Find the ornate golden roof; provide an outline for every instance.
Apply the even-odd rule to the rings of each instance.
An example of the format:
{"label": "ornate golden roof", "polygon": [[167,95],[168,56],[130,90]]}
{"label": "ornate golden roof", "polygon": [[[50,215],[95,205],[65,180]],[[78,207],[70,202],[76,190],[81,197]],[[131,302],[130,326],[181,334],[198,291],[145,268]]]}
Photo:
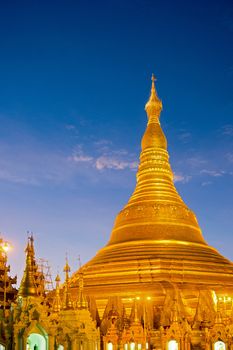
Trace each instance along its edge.
{"label": "ornate golden roof", "polygon": [[[117,216],[108,244],[98,252],[96,256],[82,268],[85,278],[86,292],[90,294],[107,293],[123,294],[138,289],[154,289],[153,285],[158,282],[167,284],[178,283],[190,283],[196,286],[205,285],[209,288],[223,284],[233,287],[233,268],[232,263],[223,257],[213,248],[206,244],[195,215],[185,204],[175,188],[173,175],[169,161],[169,156],[167,150],[167,141],[160,124],[160,114],[162,110],[162,103],[157,94],[155,87],[155,79],[152,75],[151,93],[145,108],[148,118],[147,127],[142,139],[141,146],[140,162],[137,174],[137,181],[135,189],[127,204]],[[77,281],[78,277],[77,272],[72,278],[72,282]]]}

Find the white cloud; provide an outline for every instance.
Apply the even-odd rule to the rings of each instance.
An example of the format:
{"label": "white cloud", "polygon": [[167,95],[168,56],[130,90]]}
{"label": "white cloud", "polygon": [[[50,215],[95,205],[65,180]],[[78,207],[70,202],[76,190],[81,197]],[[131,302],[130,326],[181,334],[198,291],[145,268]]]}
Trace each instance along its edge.
{"label": "white cloud", "polygon": [[201,186],[205,187],[203,186],[208,186],[212,184],[214,182],[210,181],[206,181],[204,182],[203,183],[202,181]]}
{"label": "white cloud", "polygon": [[68,130],[76,130],[76,126],[72,124],[68,124],[64,126],[66,127],[65,128]]}
{"label": "white cloud", "polygon": [[93,143],[97,146],[101,146],[112,145],[112,141],[105,139],[101,139],[96,141]]}
{"label": "white cloud", "polygon": [[87,163],[93,163],[91,162],[95,159],[93,157],[87,154],[83,151],[83,146],[81,144],[77,144],[75,148],[71,157],[68,157],[68,160],[72,161],[76,163],[82,162]]}
{"label": "white cloud", "polygon": [[100,156],[102,157],[98,157],[95,162],[95,166],[97,170],[109,169],[120,170],[124,170],[128,168],[128,169],[133,170],[137,168],[138,164],[136,161],[127,161],[123,160],[108,156]]}
{"label": "white cloud", "polygon": [[201,157],[199,156],[194,156],[196,157],[192,157],[188,159],[187,158],[187,163],[194,168],[198,168],[198,167],[202,166],[207,163],[207,161]]}
{"label": "white cloud", "polygon": [[174,174],[174,182],[180,182],[184,181],[184,177],[185,176],[181,175]]}
{"label": "white cloud", "polygon": [[72,160],[75,162],[91,162],[93,161],[93,157],[87,155],[81,154],[76,154],[72,156]]}
{"label": "white cloud", "polygon": [[221,170],[220,171],[212,170],[211,170],[204,169],[200,171],[201,174],[205,174],[213,177],[220,177],[226,174],[226,172]]}
{"label": "white cloud", "polygon": [[33,178],[29,177],[31,176],[25,177],[8,172],[10,171],[0,170],[0,180],[9,182],[18,184],[27,185],[39,185],[39,183],[37,179]]}
{"label": "white cloud", "polygon": [[190,134],[192,133],[182,130],[180,134],[178,136],[179,139],[185,143],[189,141],[190,140],[192,135]]}
{"label": "white cloud", "polygon": [[190,181],[191,180],[191,176],[179,174],[174,173],[174,183],[180,182],[182,183],[186,183]]}
{"label": "white cloud", "polygon": [[74,151],[72,156],[68,158],[70,160],[76,163],[84,163],[88,164],[93,167],[98,171],[102,171],[106,169],[119,170],[126,170],[124,169],[135,170],[139,164],[133,158],[132,154],[129,154],[127,150],[122,149],[116,150],[110,150],[108,146],[112,143],[105,140],[95,141],[94,146],[98,146],[96,150],[97,155],[90,155],[83,151],[82,145],[77,145]]}
{"label": "white cloud", "polygon": [[229,124],[228,124],[222,127],[222,134],[224,135],[233,136],[233,125]]}

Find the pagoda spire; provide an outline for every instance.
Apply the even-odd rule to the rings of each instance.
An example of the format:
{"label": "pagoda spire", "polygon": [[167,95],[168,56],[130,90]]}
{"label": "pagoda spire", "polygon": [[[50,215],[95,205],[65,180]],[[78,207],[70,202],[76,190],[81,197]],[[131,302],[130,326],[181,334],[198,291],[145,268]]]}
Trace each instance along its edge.
{"label": "pagoda spire", "polygon": [[61,304],[60,291],[60,282],[61,280],[59,275],[58,273],[55,279],[56,284],[55,297],[53,305],[53,308],[55,312],[59,312],[61,308]]}
{"label": "pagoda spire", "polygon": [[155,122],[159,122],[160,112],[161,114],[162,108],[162,102],[158,97],[155,86],[155,84],[156,79],[153,73],[151,78],[152,82],[150,98],[149,99],[145,106],[145,110],[146,110],[149,121],[152,122],[152,120]]}
{"label": "pagoda spire", "polygon": [[116,218],[115,223],[108,246],[115,244],[126,242],[152,240],[170,240],[206,244],[203,237],[195,215],[185,204],[175,188],[174,181],[174,176],[169,161],[169,156],[167,150],[167,141],[160,124],[160,114],[162,110],[162,103],[157,94],[155,86],[155,78],[152,74],[152,83],[150,96],[148,101],[145,106],[148,119],[147,127],[141,141],[141,146],[140,163],[138,169],[136,187],[128,203],[118,215]]}
{"label": "pagoda spire", "polygon": [[20,287],[19,289],[18,296],[24,297],[37,296],[38,294],[35,279],[35,261],[34,244],[34,240],[32,235],[28,237],[28,241],[27,246],[25,250],[26,256],[26,264],[22,280],[21,281]]}
{"label": "pagoda spire", "polygon": [[68,263],[68,259],[66,256],[66,263],[64,267],[65,279],[64,293],[63,302],[63,309],[68,309],[72,308],[72,303],[70,294],[69,283],[69,277],[70,267]]}
{"label": "pagoda spire", "polygon": [[137,300],[135,297],[134,302],[134,318],[133,322],[136,323],[140,322],[139,321],[138,314],[138,309]]}
{"label": "pagoda spire", "polygon": [[178,322],[179,314],[178,307],[177,298],[174,299],[173,309],[172,307],[171,321],[172,323],[176,323]]}
{"label": "pagoda spire", "polygon": [[84,282],[83,275],[82,271],[79,271],[79,288],[78,293],[77,308],[80,309],[86,309],[88,305],[87,302],[86,298],[83,292],[84,286]]}

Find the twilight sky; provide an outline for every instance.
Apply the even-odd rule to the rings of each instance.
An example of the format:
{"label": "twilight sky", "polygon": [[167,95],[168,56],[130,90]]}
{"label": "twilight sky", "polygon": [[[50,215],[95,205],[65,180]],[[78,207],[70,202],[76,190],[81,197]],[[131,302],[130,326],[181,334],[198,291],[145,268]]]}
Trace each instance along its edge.
{"label": "twilight sky", "polygon": [[78,268],[78,254],[83,264],[108,241],[115,216],[127,201],[135,185],[135,177],[140,148],[140,143],[147,121],[144,106],[149,96],[152,72],[156,74],[158,95],[163,101],[161,123],[168,139],[171,164],[176,176],[176,185],[186,203],[195,211],[206,240],[228,258],[233,259],[233,20],[233,4],[231,0],[193,1],[120,0],[98,1],[7,1],[0,4],[0,228],[3,238],[11,242],[14,248],[9,255],[12,273],[21,276],[24,265],[24,250],[28,230],[34,233],[37,256],[48,259],[55,275],[58,269],[62,273],[66,251],[73,271]]}

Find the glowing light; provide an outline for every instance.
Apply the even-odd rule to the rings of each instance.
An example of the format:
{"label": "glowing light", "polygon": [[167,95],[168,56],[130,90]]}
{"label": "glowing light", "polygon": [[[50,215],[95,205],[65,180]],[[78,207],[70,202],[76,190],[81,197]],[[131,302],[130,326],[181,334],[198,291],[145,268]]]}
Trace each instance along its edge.
{"label": "glowing light", "polygon": [[42,335],[35,333],[31,333],[27,339],[27,343],[28,343],[30,349],[46,349],[46,343],[45,339]]}
{"label": "glowing light", "polygon": [[216,294],[213,290],[212,292],[212,296],[214,304],[217,305],[218,299]]}
{"label": "glowing light", "polygon": [[130,350],[135,350],[135,344],[136,343],[132,342],[130,344]]}
{"label": "glowing light", "polygon": [[2,247],[3,250],[6,254],[11,248],[11,247],[9,243],[7,242],[3,242]]}
{"label": "glowing light", "polygon": [[113,350],[113,345],[110,341],[107,345],[107,350]]}
{"label": "glowing light", "polygon": [[149,296],[148,295],[147,300],[151,300],[151,297]]}
{"label": "glowing light", "polygon": [[137,300],[140,300],[140,297],[136,297]]}
{"label": "glowing light", "polygon": [[[168,343],[168,350],[178,350],[178,344],[176,340],[170,340]],[[219,348],[218,350],[220,350]]]}
{"label": "glowing light", "polygon": [[216,341],[218,342],[215,342],[214,346],[214,350],[225,350],[226,348],[225,343],[221,341]]}

